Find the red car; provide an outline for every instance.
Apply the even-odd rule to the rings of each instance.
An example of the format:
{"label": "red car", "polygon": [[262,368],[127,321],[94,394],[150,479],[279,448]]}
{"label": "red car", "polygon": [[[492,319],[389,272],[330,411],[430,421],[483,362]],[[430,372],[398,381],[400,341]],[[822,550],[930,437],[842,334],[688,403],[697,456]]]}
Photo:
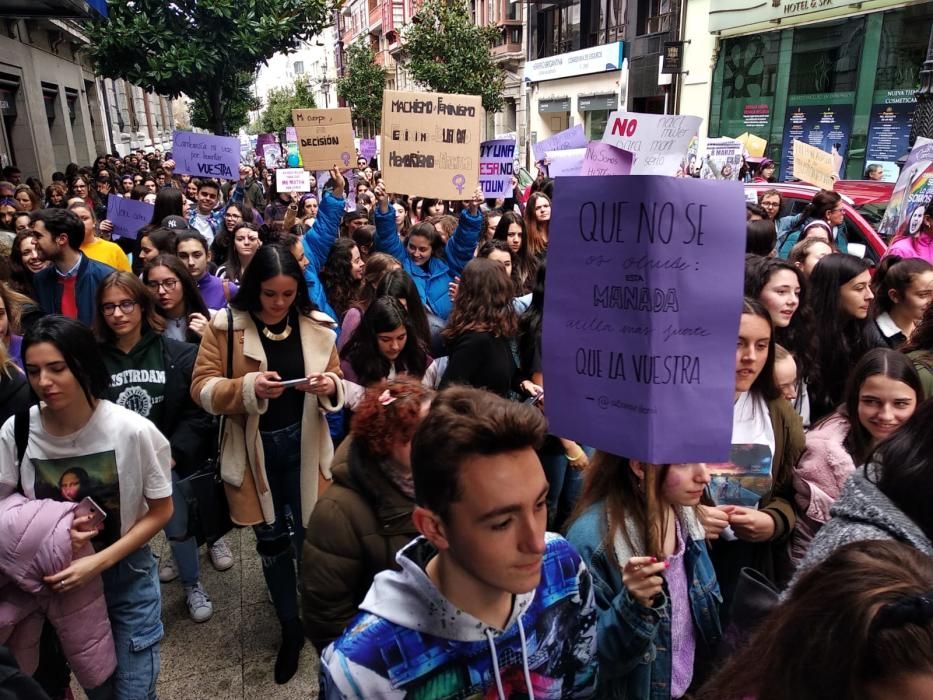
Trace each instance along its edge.
{"label": "red car", "polygon": [[[888,247],[873,226],[871,219],[866,215],[870,211],[882,211],[893,189],[893,183],[861,181],[837,181],[835,189],[841,195],[845,213],[845,235],[849,245],[849,252],[854,254],[859,251],[858,246],[864,246],[865,253],[860,256],[876,265]],[[800,214],[820,188],[800,183],[750,183],[745,185],[746,194],[754,192],[759,200],[762,193],[770,189],[775,189],[781,193],[784,201],[778,217]]]}

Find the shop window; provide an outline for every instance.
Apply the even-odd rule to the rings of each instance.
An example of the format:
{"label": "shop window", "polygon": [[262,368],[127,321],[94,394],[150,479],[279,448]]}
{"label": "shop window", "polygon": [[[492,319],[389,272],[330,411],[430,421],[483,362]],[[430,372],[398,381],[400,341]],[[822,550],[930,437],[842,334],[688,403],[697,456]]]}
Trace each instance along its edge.
{"label": "shop window", "polygon": [[772,110],[777,80],[780,41],[778,32],[773,32],[723,40],[719,58],[723,70],[714,72],[713,94],[722,94],[719,130],[713,128],[717,135],[732,136],[749,132],[770,140]]}
{"label": "shop window", "polygon": [[610,113],[608,110],[597,110],[595,111],[588,111],[584,112],[584,128],[587,138],[592,141],[597,141],[602,139],[607,125]]}
{"label": "shop window", "polygon": [[581,48],[580,41],[580,5],[579,0],[571,5],[560,7],[552,7],[544,11],[539,11],[530,23],[532,27],[530,50],[532,52],[531,59],[543,58],[569,52]]}
{"label": "shop window", "polygon": [[672,11],[672,0],[639,0],[638,7],[637,35],[653,34],[670,31]]}
{"label": "shop window", "polygon": [[875,90],[897,90],[918,88],[919,68],[925,60],[931,25],[933,21],[933,7],[928,2],[885,13],[884,17],[877,68]]}
{"label": "shop window", "polygon": [[864,43],[864,18],[858,17],[840,21],[796,28],[794,32],[793,49],[788,92],[792,95],[823,93],[847,92],[856,90],[862,47]]}

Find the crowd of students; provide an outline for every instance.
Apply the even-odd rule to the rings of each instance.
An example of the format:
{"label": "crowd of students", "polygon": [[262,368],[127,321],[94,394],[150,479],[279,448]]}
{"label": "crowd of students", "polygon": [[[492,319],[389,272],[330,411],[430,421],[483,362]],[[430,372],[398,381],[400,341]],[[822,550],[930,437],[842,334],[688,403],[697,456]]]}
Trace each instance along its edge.
{"label": "crowd of students", "polygon": [[[155,698],[162,635],[160,586],[180,578],[192,622],[205,622],[213,611],[178,482],[217,457],[233,524],[251,527],[281,638],[273,675],[281,685],[295,676],[306,639],[319,652],[322,698],[547,697],[777,699],[929,697],[933,678],[933,527],[926,501],[933,479],[933,267],[914,243],[933,232],[933,211],[875,267],[847,253],[837,193],[820,191],[800,216],[783,216],[780,191],[768,190],[749,209],[745,287],[736,345],[732,464],[646,464],[550,433],[546,418],[542,328],[553,182],[542,173],[526,191],[514,183],[509,199],[485,200],[479,188],[463,203],[399,195],[364,158],[353,171],[318,173],[308,193],[279,192],[262,162],[243,164],[235,183],[176,175],[169,153],[101,156],[91,168],[70,167],[47,188],[8,167],[0,184],[0,238],[10,246],[0,262],[0,418],[0,543],[0,642],[50,697],[65,697],[71,672],[92,698]],[[105,202],[109,194],[152,201],[153,217],[135,238],[113,240]],[[208,549],[219,571],[234,565],[223,538]],[[749,615],[752,583],[770,593],[758,615]],[[171,548],[157,561],[148,542],[163,529]],[[82,509],[88,495],[106,516]]]}

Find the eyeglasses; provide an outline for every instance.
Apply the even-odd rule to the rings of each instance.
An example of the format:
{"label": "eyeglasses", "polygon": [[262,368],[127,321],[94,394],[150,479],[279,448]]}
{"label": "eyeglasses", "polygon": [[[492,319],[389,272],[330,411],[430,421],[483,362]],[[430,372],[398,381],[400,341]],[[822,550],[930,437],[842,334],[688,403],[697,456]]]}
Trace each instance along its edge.
{"label": "eyeglasses", "polygon": [[224,219],[238,220],[243,218],[239,215],[234,213],[228,213],[224,215]]}
{"label": "eyeglasses", "polygon": [[136,307],[138,302],[131,300],[122,300],[119,304],[109,303],[103,304],[100,309],[105,316],[112,316],[118,307],[123,314],[130,314]]}
{"label": "eyeglasses", "polygon": [[151,291],[158,292],[159,288],[163,288],[167,291],[171,291],[175,289],[179,281],[177,278],[169,278],[162,281],[156,281],[154,280],[147,282],[147,286]]}

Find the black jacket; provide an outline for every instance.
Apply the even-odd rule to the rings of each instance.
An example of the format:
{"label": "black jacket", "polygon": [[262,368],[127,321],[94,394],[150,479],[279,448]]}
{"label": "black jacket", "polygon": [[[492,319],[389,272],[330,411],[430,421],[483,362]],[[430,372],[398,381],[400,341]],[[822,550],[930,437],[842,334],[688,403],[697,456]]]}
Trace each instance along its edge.
{"label": "black jacket", "polygon": [[23,373],[14,367],[9,370],[9,376],[0,370],[0,426],[9,418],[19,411],[27,409],[34,402],[30,387]]}

